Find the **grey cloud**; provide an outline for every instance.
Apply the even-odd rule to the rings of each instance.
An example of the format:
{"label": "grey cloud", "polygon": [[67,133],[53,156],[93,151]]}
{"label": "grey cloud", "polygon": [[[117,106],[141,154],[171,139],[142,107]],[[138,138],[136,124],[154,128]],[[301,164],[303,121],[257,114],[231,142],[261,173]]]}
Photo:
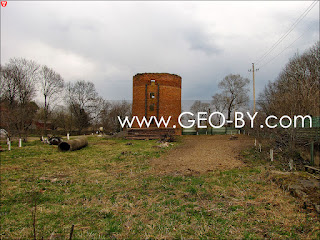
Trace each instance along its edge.
{"label": "grey cloud", "polygon": [[[224,27],[225,21],[219,22],[221,18],[216,8],[218,2],[153,2],[97,1],[88,3],[84,2],[59,2],[59,6],[53,2],[33,2],[13,1],[8,3],[9,6],[1,10],[1,57],[3,63],[12,57],[22,57],[31,58],[42,63],[43,55],[48,54],[46,64],[61,73],[68,72],[68,76],[73,75],[70,69],[81,73],[74,76],[83,75],[85,79],[94,82],[100,94],[107,99],[131,99],[132,89],[132,76],[139,72],[167,72],[181,75],[183,79],[182,86],[182,95],[184,99],[209,99],[217,90],[218,82],[226,75],[230,73],[238,73],[246,77],[251,64],[251,58],[270,46],[261,46],[260,35],[251,29],[255,22],[245,31]],[[262,89],[266,81],[274,79],[285,63],[289,56],[285,56],[277,61],[266,71],[262,70],[257,75],[257,89]],[[263,36],[275,34],[272,30],[277,29],[279,23],[273,19],[265,22],[271,25],[264,28]],[[83,69],[69,68],[71,60],[77,62],[78,57],[82,63],[75,66],[83,66],[87,62],[92,68],[90,74]],[[29,42],[37,42],[48,47],[50,51],[39,52],[36,45]],[[198,18],[204,16],[200,4],[206,4],[209,11],[208,18]],[[313,40],[315,31],[319,33],[318,29],[312,27],[307,36],[309,42]],[[273,12],[274,6],[266,9],[262,20],[268,20],[268,16]],[[57,52],[62,52],[61,59],[56,60]],[[68,60],[62,57],[68,55],[76,56]],[[259,2],[254,2],[250,5],[261,6]],[[297,16],[288,11],[291,19]],[[54,65],[53,59],[62,63]],[[234,12],[234,19],[241,19]],[[267,5],[276,5],[276,2],[271,2]],[[67,81],[76,79],[70,77]],[[211,15],[215,18],[210,20]],[[236,5],[236,1],[231,4]]]}
{"label": "grey cloud", "polygon": [[185,34],[186,39],[190,45],[190,49],[192,50],[204,52],[205,54],[209,56],[215,54],[219,54],[223,51],[222,50],[221,48],[216,45],[214,38],[216,36],[211,36],[204,31],[196,30],[192,31],[190,31]]}

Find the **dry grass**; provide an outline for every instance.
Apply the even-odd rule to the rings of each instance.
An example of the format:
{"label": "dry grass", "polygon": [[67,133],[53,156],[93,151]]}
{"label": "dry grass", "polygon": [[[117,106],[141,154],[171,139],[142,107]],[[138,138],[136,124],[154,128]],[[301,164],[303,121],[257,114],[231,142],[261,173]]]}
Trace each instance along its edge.
{"label": "dry grass", "polygon": [[91,137],[87,148],[73,152],[60,153],[55,147],[35,143],[20,149],[1,153],[1,239],[32,239],[32,201],[37,200],[37,233],[38,239],[44,238],[67,239],[72,224],[74,224],[74,239],[108,239],[112,238],[123,239],[213,239],[259,239],[263,238],[274,239],[316,239],[320,237],[319,218],[316,214],[302,209],[298,201],[269,180],[269,173],[264,167],[247,165],[240,168],[225,170],[221,169],[201,174],[181,174],[174,172],[162,174],[157,173],[150,161],[161,156],[160,160],[170,156],[174,151],[167,153],[167,149],[153,148],[155,141],[131,141],[133,145],[126,145],[126,140],[107,140]]}

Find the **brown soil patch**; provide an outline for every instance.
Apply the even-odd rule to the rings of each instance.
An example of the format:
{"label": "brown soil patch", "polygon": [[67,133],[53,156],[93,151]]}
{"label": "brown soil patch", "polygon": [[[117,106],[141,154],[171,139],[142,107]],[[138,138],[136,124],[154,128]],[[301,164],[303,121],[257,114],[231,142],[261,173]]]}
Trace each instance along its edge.
{"label": "brown soil patch", "polygon": [[168,173],[189,175],[190,174],[197,174],[204,173],[219,169],[223,170],[235,168],[243,166],[244,164],[239,158],[239,154],[241,150],[253,144],[253,140],[247,136],[241,135],[237,135],[238,139],[234,140],[230,140],[230,135],[206,135],[202,136],[184,136],[182,145],[172,150],[167,154],[159,158],[151,160],[151,164],[156,172],[162,174]]}

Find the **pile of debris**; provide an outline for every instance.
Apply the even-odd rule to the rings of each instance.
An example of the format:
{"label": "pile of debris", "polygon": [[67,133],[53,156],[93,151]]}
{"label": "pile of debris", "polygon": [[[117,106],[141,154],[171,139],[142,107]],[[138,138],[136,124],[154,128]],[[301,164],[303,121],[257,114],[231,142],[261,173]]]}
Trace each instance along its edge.
{"label": "pile of debris", "polygon": [[41,142],[52,145],[58,145],[63,141],[61,137],[51,136],[46,137],[48,138],[44,138],[43,135],[40,139]]}

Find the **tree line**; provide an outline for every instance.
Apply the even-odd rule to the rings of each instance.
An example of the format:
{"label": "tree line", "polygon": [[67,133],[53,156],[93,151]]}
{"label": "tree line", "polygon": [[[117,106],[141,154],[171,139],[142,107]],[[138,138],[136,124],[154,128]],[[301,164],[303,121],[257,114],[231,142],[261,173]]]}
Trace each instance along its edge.
{"label": "tree line", "polygon": [[291,58],[274,82],[269,82],[260,94],[258,103],[262,112],[268,115],[274,115],[276,116],[287,115],[291,116],[300,114],[303,115],[310,114],[308,115],[319,116],[320,106],[320,101],[319,97],[320,91],[320,42],[318,42],[309,49],[302,54],[303,55],[296,54]]}
{"label": "tree line", "polygon": [[[34,61],[21,58],[12,58],[4,65],[0,67],[1,80],[0,85],[0,90],[1,128],[4,128],[12,136],[27,137],[36,122],[41,123],[40,134],[46,135],[48,131],[53,132],[74,132],[81,134],[89,129],[94,132],[103,126],[105,132],[112,132],[120,130],[120,126],[116,119],[118,115],[123,116],[131,114],[131,106],[127,101],[117,102],[112,102],[104,100],[97,92],[95,86],[91,81],[79,80],[75,82],[66,82],[61,75],[51,68],[45,65],[40,65]],[[35,100],[40,98],[41,100]]]}
{"label": "tree line", "polygon": [[[1,74],[0,90],[1,128],[5,128],[9,133],[20,137],[27,136],[35,120],[43,122],[42,134],[47,134],[47,126],[49,122],[52,130],[61,130],[65,132],[74,132],[81,134],[89,128],[93,131],[98,130],[101,125],[106,133],[120,131],[120,125],[116,116],[126,117],[131,115],[131,104],[125,101],[117,102],[107,101],[98,95],[93,82],[82,80],[74,82],[66,82],[59,73],[44,65],[40,65],[33,61],[21,58],[14,58],[0,68]],[[291,58],[275,80],[268,83],[258,97],[258,109],[261,119],[268,115],[283,116],[305,115],[320,116],[320,76],[319,41],[301,55],[297,54]],[[234,111],[249,110],[249,86],[250,80],[237,74],[229,74],[220,81],[218,85],[220,91],[212,96],[211,103],[205,103],[198,100],[193,103],[190,110],[195,113],[201,111],[205,112],[214,111],[225,113],[227,120],[232,120]],[[37,95],[42,98],[41,104],[35,100]],[[220,125],[220,118],[215,120]]]}
{"label": "tree line", "polygon": [[[288,62],[275,80],[275,81],[268,83],[260,94],[258,100],[258,106],[261,113],[254,131],[256,135],[271,136],[280,146],[287,146],[289,150],[296,146],[298,138],[302,137],[307,138],[311,136],[306,135],[302,136],[298,129],[292,127],[285,129],[280,128],[272,129],[259,129],[259,120],[262,124],[264,118],[267,116],[274,115],[279,119],[281,116],[288,115],[292,120],[295,115],[300,115],[304,116],[309,115],[315,119],[320,117],[320,43],[319,41],[312,46],[312,47],[301,54],[295,54]],[[313,126],[313,129],[307,130],[312,132],[316,131],[317,126]],[[304,144],[308,144],[308,142],[304,142]]]}

